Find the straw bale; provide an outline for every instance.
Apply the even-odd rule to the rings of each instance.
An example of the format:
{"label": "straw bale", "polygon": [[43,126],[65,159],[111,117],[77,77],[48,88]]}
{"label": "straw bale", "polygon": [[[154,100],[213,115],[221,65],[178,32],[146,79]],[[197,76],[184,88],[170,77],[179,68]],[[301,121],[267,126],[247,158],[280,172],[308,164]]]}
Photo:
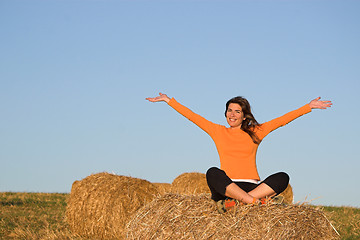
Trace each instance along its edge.
{"label": "straw bale", "polygon": [[172,185],[171,192],[174,193],[190,195],[197,194],[210,193],[210,191],[208,187],[205,174],[197,172],[192,172],[188,173],[184,173],[180,175],[173,180]]}
{"label": "straw bale", "polygon": [[292,204],[293,202],[293,193],[291,185],[289,184],[285,190],[280,194],[278,194],[284,197],[283,203],[288,204]]}
{"label": "straw bale", "polygon": [[152,183],[157,187],[159,194],[163,195],[171,192],[171,184],[169,183]]}
{"label": "straw bale", "polygon": [[186,195],[168,194],[154,199],[152,202],[138,210],[136,214],[130,219],[125,229],[126,239],[227,239],[243,239],[250,240],[255,239],[260,240],[265,239],[308,239],[327,240],[340,239],[325,216],[321,211],[308,206],[298,205],[264,205],[260,206],[250,205],[240,206],[223,214],[219,214],[213,201],[209,199],[209,194],[197,195],[190,196]]}
{"label": "straw bale", "polygon": [[73,183],[66,211],[66,220],[72,232],[93,239],[121,239],[125,225],[130,217],[141,207],[153,199],[155,194],[158,195],[158,191],[156,187],[148,181],[140,179],[125,176],[121,176],[107,173],[97,173],[89,176],[80,181],[76,181]]}

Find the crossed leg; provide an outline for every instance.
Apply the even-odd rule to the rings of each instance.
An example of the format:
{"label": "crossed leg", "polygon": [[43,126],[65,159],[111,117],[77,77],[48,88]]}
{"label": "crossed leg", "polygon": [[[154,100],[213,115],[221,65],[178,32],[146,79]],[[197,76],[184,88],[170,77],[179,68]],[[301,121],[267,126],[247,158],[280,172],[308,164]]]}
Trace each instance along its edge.
{"label": "crossed leg", "polygon": [[264,183],[259,184],[256,188],[251,191],[247,193],[237,185],[235,183],[231,183],[226,187],[225,196],[236,199],[245,203],[253,203],[264,197],[271,197],[277,194],[276,193],[271,187]]}
{"label": "crossed leg", "polygon": [[246,188],[242,189],[244,183],[233,182],[226,174],[223,170],[213,167],[208,170],[206,175],[208,184],[212,194],[212,199],[216,201],[223,199],[227,197],[231,198],[236,199],[245,203],[251,203],[256,202],[260,199],[266,197],[271,197],[276,195],[284,191],[287,186],[289,181],[289,177],[286,173],[280,172],[272,175],[266,178],[263,182],[258,185],[250,183],[246,183],[244,184],[248,184]]}

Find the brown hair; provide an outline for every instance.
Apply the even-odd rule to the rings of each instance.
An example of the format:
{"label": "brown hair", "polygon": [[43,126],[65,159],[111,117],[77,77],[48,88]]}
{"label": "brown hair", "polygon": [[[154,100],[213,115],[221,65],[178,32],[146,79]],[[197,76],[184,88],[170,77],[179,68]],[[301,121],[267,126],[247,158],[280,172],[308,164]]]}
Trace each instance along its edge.
{"label": "brown hair", "polygon": [[260,125],[256,120],[252,113],[251,112],[251,108],[249,102],[244,97],[238,96],[229,100],[226,104],[225,117],[228,110],[228,108],[231,103],[235,103],[240,105],[245,119],[243,121],[241,127],[242,130],[249,134],[255,144],[259,144],[260,140],[254,131],[255,127],[259,126]]}

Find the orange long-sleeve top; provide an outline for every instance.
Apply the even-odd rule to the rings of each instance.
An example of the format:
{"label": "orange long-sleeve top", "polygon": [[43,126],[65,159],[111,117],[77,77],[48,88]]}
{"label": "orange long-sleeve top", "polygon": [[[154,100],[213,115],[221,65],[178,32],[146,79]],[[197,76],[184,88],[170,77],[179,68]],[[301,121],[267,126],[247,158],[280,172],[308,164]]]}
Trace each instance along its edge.
{"label": "orange long-sleeve top", "polygon": [[[256,155],[259,144],[255,144],[250,136],[245,132],[239,128],[236,129],[228,128],[222,125],[216,124],[195,113],[172,98],[168,103],[173,108],[198,126],[207,133],[208,133],[215,143],[220,159],[220,168],[232,179],[251,179],[260,180],[256,164]],[[311,111],[309,103],[298,109],[290,112],[282,116],[259,125],[254,131],[261,141],[267,135],[274,130]]]}

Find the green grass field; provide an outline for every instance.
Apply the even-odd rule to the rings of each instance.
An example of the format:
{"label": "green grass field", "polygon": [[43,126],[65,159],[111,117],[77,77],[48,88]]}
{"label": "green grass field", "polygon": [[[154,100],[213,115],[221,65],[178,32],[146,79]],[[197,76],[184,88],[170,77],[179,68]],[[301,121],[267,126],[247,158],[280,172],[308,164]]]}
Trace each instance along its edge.
{"label": "green grass field", "polygon": [[[0,239],[82,239],[71,233],[64,220],[67,200],[70,194],[50,193],[18,193],[0,192]],[[348,207],[327,207],[313,206],[323,210],[328,218],[339,233],[342,239],[360,239],[360,209]]]}

